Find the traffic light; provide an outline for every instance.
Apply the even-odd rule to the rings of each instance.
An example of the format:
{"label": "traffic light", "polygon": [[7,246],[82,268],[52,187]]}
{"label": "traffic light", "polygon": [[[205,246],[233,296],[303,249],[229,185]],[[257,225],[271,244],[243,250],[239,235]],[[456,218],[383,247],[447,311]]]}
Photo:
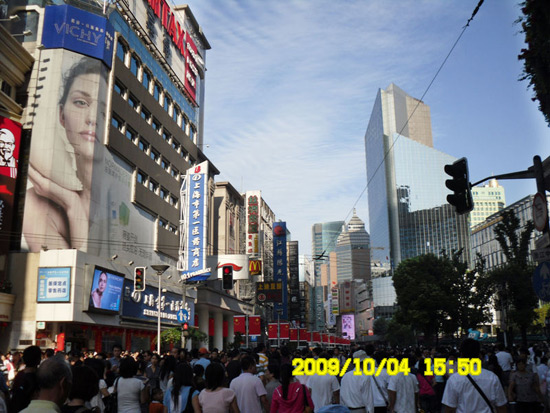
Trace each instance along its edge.
{"label": "traffic light", "polygon": [[222,289],[227,290],[229,290],[233,288],[233,267],[228,265],[222,267]]}
{"label": "traffic light", "polygon": [[445,186],[454,192],[447,196],[447,201],[454,206],[458,214],[462,214],[470,212],[474,207],[474,206],[469,179],[468,164],[466,158],[462,158],[450,165],[445,165],[444,171],[453,178],[445,181]]}
{"label": "traffic light", "polygon": [[189,335],[189,325],[186,321],[182,326],[182,332],[185,338],[186,337]]}
{"label": "traffic light", "polygon": [[145,289],[145,280],[146,268],[144,267],[136,267],[134,270],[134,291],[144,291]]}

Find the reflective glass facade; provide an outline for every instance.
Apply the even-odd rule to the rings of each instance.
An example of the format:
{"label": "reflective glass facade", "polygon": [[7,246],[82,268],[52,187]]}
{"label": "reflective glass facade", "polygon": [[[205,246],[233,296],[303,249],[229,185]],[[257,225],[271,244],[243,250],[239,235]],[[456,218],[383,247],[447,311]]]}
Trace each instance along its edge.
{"label": "reflective glass facade", "polygon": [[[412,115],[408,127],[410,131],[420,131],[412,138],[399,134],[399,119],[406,118],[411,109],[410,105],[399,104],[400,100],[410,102],[412,98],[393,85],[386,90],[380,90],[376,99],[365,137],[367,168],[370,232],[373,261],[382,265],[389,264],[394,268],[403,260],[427,253],[440,254],[443,249],[449,253],[454,249],[464,248],[464,258],[470,262],[469,234],[468,215],[458,216],[447,202],[446,197],[449,192],[445,186],[444,165],[454,162],[455,158],[431,147],[431,129],[429,115],[415,119]],[[422,113],[429,114],[429,108],[421,102],[417,101]],[[430,129],[429,140],[421,135]]]}

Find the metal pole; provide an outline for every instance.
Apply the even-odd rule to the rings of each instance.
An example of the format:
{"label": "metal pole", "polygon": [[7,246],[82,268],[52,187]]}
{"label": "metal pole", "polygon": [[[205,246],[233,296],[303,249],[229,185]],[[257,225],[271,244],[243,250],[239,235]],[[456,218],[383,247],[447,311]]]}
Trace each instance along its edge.
{"label": "metal pole", "polygon": [[278,331],[277,338],[278,347],[280,348],[280,314],[279,310],[277,310],[278,318],[278,324],[277,322],[278,327]]}
{"label": "metal pole", "polygon": [[[182,285],[183,293],[182,292],[183,300],[183,308],[185,308],[186,300],[186,288],[187,286],[184,280],[183,283],[183,287]],[[181,330],[181,347],[184,348],[185,348],[185,343],[186,345],[185,338],[183,328]]]}
{"label": "metal pole", "polygon": [[158,272],[157,271],[158,279],[158,302],[157,307],[158,311],[157,324],[157,352],[160,356],[161,343],[160,345],[161,339],[160,335],[161,333],[161,283],[162,273]]}
{"label": "metal pole", "polygon": [[246,347],[248,350],[249,346],[249,318],[248,311],[247,309],[247,314],[245,315],[245,319],[246,337]]}

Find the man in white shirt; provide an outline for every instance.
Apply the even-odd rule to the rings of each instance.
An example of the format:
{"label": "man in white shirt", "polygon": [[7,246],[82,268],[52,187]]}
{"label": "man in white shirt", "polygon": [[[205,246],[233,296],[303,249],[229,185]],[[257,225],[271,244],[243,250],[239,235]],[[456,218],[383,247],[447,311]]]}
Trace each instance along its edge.
{"label": "man in white shirt", "polygon": [[[445,413],[490,413],[494,411],[487,403],[468,377],[455,373],[447,380],[442,402],[445,406]],[[507,398],[497,376],[489,370],[482,369],[480,375],[469,375],[475,382],[490,402],[496,409],[496,413],[506,413]],[[466,358],[479,358],[480,352],[480,345],[478,341],[471,339],[465,339],[462,344],[460,349],[461,357]]]}
{"label": "man in white shirt", "polygon": [[237,402],[240,412],[261,412],[263,407],[265,412],[270,412],[270,407],[267,402],[266,390],[260,378],[255,375],[257,371],[255,359],[250,356],[245,356],[241,361],[242,372],[241,375],[231,381],[230,388],[232,390],[236,393]]}
{"label": "man in white shirt", "polygon": [[[314,411],[316,412],[323,407],[330,404],[334,401],[335,404],[339,404],[339,393],[340,387],[337,377],[329,374],[322,375],[314,374],[308,379],[307,386],[311,392],[311,397],[314,404]],[[328,359],[328,354],[324,352],[319,355],[319,359]]]}
{"label": "man in white shirt", "polygon": [[[374,413],[386,413],[389,405],[389,400],[388,389],[390,378],[389,374],[387,372],[386,368],[382,368],[378,376],[373,376],[372,385],[372,389],[374,404]],[[387,353],[382,352],[375,355],[377,367],[380,364],[383,358],[387,358]],[[368,345],[367,347],[367,354],[370,355]]]}
{"label": "man in white shirt", "polygon": [[[388,412],[393,413],[416,413],[419,407],[419,387],[418,382],[414,374],[405,375],[404,373],[400,372],[398,374],[391,376],[388,384],[389,406]],[[413,364],[409,359],[409,365]]]}
{"label": "man in white shirt", "polygon": [[[374,405],[372,387],[373,376],[369,375],[355,375],[355,368],[352,368],[344,375],[341,381],[340,396],[340,400],[341,404],[349,408],[350,411],[354,413],[374,413]],[[353,358],[356,359],[363,360],[367,358],[367,352],[360,350],[353,353]]]}
{"label": "man in white shirt", "polygon": [[509,382],[509,378],[514,362],[512,355],[506,351],[504,346],[501,342],[498,346],[498,350],[495,355],[496,355],[499,364],[503,371],[502,380],[503,378],[503,384],[507,389]]}

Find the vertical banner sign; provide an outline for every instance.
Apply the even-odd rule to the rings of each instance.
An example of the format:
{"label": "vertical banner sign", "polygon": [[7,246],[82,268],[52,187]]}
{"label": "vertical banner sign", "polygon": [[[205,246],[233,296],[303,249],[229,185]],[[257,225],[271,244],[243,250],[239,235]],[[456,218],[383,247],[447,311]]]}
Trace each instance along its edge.
{"label": "vertical banner sign", "polygon": [[250,255],[256,256],[260,254],[259,241],[260,217],[260,209],[261,191],[248,191],[246,194],[246,212],[247,216],[246,221],[246,253]]}
{"label": "vertical banner sign", "polygon": [[246,316],[234,316],[234,331],[235,335],[237,333],[246,334],[245,317]]}
{"label": "vertical banner sign", "polygon": [[286,222],[277,222],[273,224],[273,270],[274,274],[273,279],[277,282],[282,282],[282,290],[283,298],[282,303],[274,303],[274,319],[288,320],[288,298],[287,283],[288,285],[287,263]]}
{"label": "vertical banner sign", "polygon": [[332,314],[337,315],[335,316],[339,315],[339,293],[338,286],[336,286],[331,289],[332,299],[332,304],[331,308]]}
{"label": "vertical banner sign", "polygon": [[289,335],[290,327],[289,323],[280,323],[280,339],[289,339]]}
{"label": "vertical banner sign", "polygon": [[252,336],[257,336],[261,335],[261,316],[252,315],[250,316],[249,317],[249,335]]}
{"label": "vertical banner sign", "polygon": [[294,325],[299,326],[301,325],[300,298],[299,269],[299,258],[298,241],[290,241],[288,244],[288,258],[289,280],[289,294],[290,298],[289,303],[289,312],[291,321],[295,321]]}
{"label": "vertical banner sign", "polygon": [[278,337],[278,327],[277,323],[269,323],[268,328],[268,338],[271,339],[277,339]]}
{"label": "vertical banner sign", "polygon": [[208,161],[206,161],[188,170],[181,189],[181,212],[180,229],[182,232],[180,236],[180,256],[178,262],[178,271],[181,271],[181,279],[185,281],[205,281],[210,275],[212,269],[207,267],[206,262],[207,229],[208,217]]}

